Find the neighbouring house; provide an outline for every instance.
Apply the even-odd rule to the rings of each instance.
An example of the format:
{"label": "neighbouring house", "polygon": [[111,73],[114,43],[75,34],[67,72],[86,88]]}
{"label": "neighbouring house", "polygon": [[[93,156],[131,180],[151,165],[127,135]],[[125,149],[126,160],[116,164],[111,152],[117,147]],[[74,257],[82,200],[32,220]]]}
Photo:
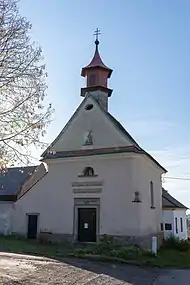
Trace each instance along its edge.
{"label": "neighbouring house", "polygon": [[163,228],[164,233],[164,237],[165,239],[171,236],[171,235],[177,237],[181,239],[186,239],[188,238],[187,217],[186,212],[188,208],[181,203],[173,197],[164,189],[163,190],[162,198],[163,214],[163,222],[161,227]]}
{"label": "neighbouring house", "polygon": [[108,87],[108,81],[113,71],[103,63],[98,50],[99,41],[95,40],[95,53],[91,63],[82,69],[81,75],[86,78],[86,87],[81,88],[81,94],[84,98],[76,111],[57,137],[42,155],[41,164],[33,171],[33,175],[23,182],[21,187],[17,187],[14,207],[10,215],[10,232],[32,238],[41,237],[50,239],[55,241],[68,240],[79,242],[98,242],[102,235],[114,236],[117,241],[138,244],[144,247],[150,247],[152,236],[157,236],[160,241],[163,234],[161,227],[163,223],[163,203],[162,176],[167,170],[140,146],[125,129],[108,111],[108,102],[112,92]]}
{"label": "neighbouring house", "polygon": [[10,234],[11,232],[11,214],[14,208],[14,203],[17,199],[17,195],[22,185],[28,178],[32,176],[33,171],[35,170],[36,166],[29,166],[27,167],[18,167],[8,168],[6,172],[0,174],[0,234]]}

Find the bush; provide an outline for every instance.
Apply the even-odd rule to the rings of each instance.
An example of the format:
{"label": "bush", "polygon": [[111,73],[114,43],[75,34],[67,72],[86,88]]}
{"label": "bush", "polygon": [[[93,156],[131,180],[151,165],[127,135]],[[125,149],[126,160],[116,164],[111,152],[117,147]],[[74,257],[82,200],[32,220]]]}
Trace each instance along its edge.
{"label": "bush", "polygon": [[108,246],[113,246],[115,241],[113,236],[103,235],[101,238],[100,243],[105,245]]}
{"label": "bush", "polygon": [[79,255],[83,255],[91,253],[92,252],[88,252],[90,251],[85,249],[85,248],[76,248],[74,251],[74,256],[79,257],[81,256]]}
{"label": "bush", "polygon": [[48,245],[52,244],[51,240],[49,240],[41,236],[37,239],[37,242],[42,245]]}
{"label": "bush", "polygon": [[106,243],[101,243],[97,245],[94,247],[84,246],[86,247],[75,248],[74,252],[74,256],[79,257],[83,255],[94,255],[105,256],[114,258],[118,258],[126,260],[134,260],[136,259],[143,254],[143,251],[141,250],[136,246],[113,246],[112,243],[108,242],[109,243],[105,242]]}
{"label": "bush", "polygon": [[115,256],[115,257],[127,260],[136,259],[140,256],[141,252],[141,250],[136,246],[125,246],[121,247],[110,252],[110,255]]}
{"label": "bush", "polygon": [[143,257],[153,258],[157,256],[156,254],[149,250],[145,251],[143,251],[142,254]]}
{"label": "bush", "polygon": [[190,248],[190,244],[188,240],[179,239],[178,237],[171,236],[165,240],[163,246],[165,248],[172,249],[176,249],[182,251],[188,251]]}
{"label": "bush", "polygon": [[95,253],[98,254],[108,254],[114,247],[114,237],[105,235],[103,235],[101,239],[99,244],[96,246]]}

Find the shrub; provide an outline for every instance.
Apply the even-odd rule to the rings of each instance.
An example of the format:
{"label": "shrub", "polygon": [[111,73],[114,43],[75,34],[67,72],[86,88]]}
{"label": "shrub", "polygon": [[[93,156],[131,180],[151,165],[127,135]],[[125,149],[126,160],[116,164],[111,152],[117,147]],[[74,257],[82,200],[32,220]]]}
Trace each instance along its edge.
{"label": "shrub", "polygon": [[114,251],[113,252],[114,256],[127,260],[136,259],[140,256],[141,252],[141,250],[136,246],[124,246],[119,248]]}
{"label": "shrub", "polygon": [[100,240],[100,244],[101,243],[108,246],[113,246],[114,242],[115,241],[113,236],[103,235]]}
{"label": "shrub", "polygon": [[76,248],[74,251],[74,256],[78,257],[78,256],[86,254],[89,254],[89,251],[84,249],[85,248]]}
{"label": "shrub", "polygon": [[114,237],[105,235],[104,234],[101,238],[100,243],[96,246],[95,251],[96,254],[108,254],[114,247]]}
{"label": "shrub", "polygon": [[110,251],[109,249],[108,255],[114,257],[118,257],[118,249],[111,249]]}
{"label": "shrub", "polygon": [[48,245],[52,244],[51,240],[49,240],[41,236],[37,239],[37,242],[42,245]]}
{"label": "shrub", "polygon": [[149,258],[156,257],[156,254],[149,250],[145,251],[142,252],[142,256],[147,257],[151,257]]}
{"label": "shrub", "polygon": [[172,249],[176,249],[182,251],[188,251],[190,248],[190,244],[188,240],[179,239],[178,237],[170,236],[169,238],[165,239],[163,246],[165,248]]}

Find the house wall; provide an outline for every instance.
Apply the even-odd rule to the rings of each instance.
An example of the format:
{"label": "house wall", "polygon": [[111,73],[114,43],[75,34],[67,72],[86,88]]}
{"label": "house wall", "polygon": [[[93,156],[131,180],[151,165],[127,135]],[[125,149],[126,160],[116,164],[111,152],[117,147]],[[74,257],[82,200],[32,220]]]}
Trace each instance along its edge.
{"label": "house wall", "polygon": [[[176,232],[174,227],[175,235],[175,236],[179,237],[181,239],[187,239],[187,223],[186,210],[184,209],[179,209],[181,210],[176,209],[174,212],[174,225],[175,223],[175,218],[177,218],[177,229],[178,231]],[[181,229],[180,218],[182,218],[182,224],[183,222],[182,231],[181,230]]]}
{"label": "house wall", "polygon": [[[125,159],[110,159],[99,157],[77,159],[52,162],[49,166],[49,173],[28,192],[15,203],[15,208],[13,228],[13,232],[17,232],[25,234],[27,229],[26,218],[26,213],[40,213],[40,225],[39,230],[65,234],[73,234],[74,204],[74,198],[100,198],[100,234],[113,234],[117,235],[128,234],[136,234],[139,228],[138,221],[134,216],[137,215],[136,206],[132,201],[133,197],[131,190],[131,158]],[[102,181],[102,193],[73,193],[72,182],[84,182],[86,181]],[[92,166],[97,174],[97,177],[85,178],[78,177],[86,166]]]}
{"label": "house wall", "polygon": [[[173,236],[178,237],[181,239],[187,239],[188,235],[187,234],[187,222],[186,213],[186,209],[166,209],[164,210],[163,211],[163,220],[164,234],[164,238],[168,238],[171,235],[175,235]],[[165,230],[165,224],[167,223],[172,224],[172,229],[171,231]],[[181,232],[181,225],[180,218],[182,218],[183,227]],[[176,229],[176,225],[175,218],[177,218],[177,232]]]}
{"label": "house wall", "polygon": [[14,205],[13,207],[13,202],[8,202],[1,201],[0,204],[0,234],[1,234],[5,235],[10,234],[11,230],[11,215]]}
{"label": "house wall", "polygon": [[[49,172],[29,191],[15,203],[15,210],[13,214],[12,232],[26,235],[27,231],[27,213],[40,213],[38,231],[69,235],[73,235],[74,215],[74,198],[100,198],[100,235],[105,234],[119,236],[141,236],[158,232],[158,226],[160,214],[160,195],[155,196],[156,209],[151,211],[149,202],[145,202],[149,194],[148,184],[150,177],[146,178],[146,170],[141,171],[136,160],[136,155],[129,154],[125,156],[121,155],[98,156],[61,160],[62,159],[52,161],[49,165]],[[73,193],[72,182],[86,182],[84,181],[98,182],[102,182],[101,193]],[[78,177],[86,166],[93,167],[97,176],[88,178]],[[139,189],[142,195],[142,203],[134,203],[134,193]],[[155,174],[155,187],[158,185],[158,178]],[[150,175],[155,171],[147,169]],[[155,188],[155,191],[159,192],[160,189]],[[87,190],[95,187],[86,187]],[[154,216],[150,220],[150,216]]]}
{"label": "house wall", "polygon": [[[162,220],[162,197],[161,170],[156,166],[146,157],[142,155],[143,156],[136,156],[135,163],[135,170],[133,180],[135,190],[136,189],[139,191],[142,199],[140,216],[141,220],[140,224],[141,232],[148,233],[156,233],[160,232],[160,224]],[[154,206],[155,207],[151,208],[151,203],[150,184],[151,180],[153,182],[154,202]]]}
{"label": "house wall", "polygon": [[[172,210],[163,210],[163,221],[164,237],[165,239],[169,238],[172,235],[174,235],[174,211]],[[165,224],[171,224],[172,226],[171,230],[166,230],[165,228]]]}

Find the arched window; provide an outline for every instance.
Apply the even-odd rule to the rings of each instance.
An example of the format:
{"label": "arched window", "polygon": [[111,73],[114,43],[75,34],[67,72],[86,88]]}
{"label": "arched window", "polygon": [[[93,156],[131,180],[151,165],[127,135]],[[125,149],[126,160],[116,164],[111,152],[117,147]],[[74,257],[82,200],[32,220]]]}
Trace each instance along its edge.
{"label": "arched window", "polygon": [[94,170],[92,167],[86,167],[83,172],[83,175],[86,176],[94,176],[95,175]]}
{"label": "arched window", "polygon": [[150,183],[150,194],[151,208],[155,208],[154,199],[154,186],[152,180]]}

